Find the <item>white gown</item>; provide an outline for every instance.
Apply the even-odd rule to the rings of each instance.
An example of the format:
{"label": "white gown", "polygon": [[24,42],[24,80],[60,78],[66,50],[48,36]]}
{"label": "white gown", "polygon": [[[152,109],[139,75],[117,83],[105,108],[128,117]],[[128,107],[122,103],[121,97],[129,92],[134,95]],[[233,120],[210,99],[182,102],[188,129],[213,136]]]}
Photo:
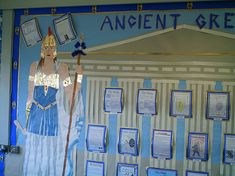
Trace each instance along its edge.
{"label": "white gown", "polygon": [[[63,86],[61,81],[56,95],[56,99],[58,110],[58,136],[47,136],[36,134],[30,132],[26,132],[25,150],[25,154],[23,168],[23,176],[58,176],[62,175],[65,152],[66,141],[69,121],[69,111],[68,104],[65,98],[65,90]],[[72,168],[76,166],[76,158],[71,157],[73,150],[76,150],[76,145],[78,142],[79,137],[83,123],[84,112],[83,101],[81,91],[79,91],[78,95],[75,102],[75,106],[73,114],[72,126],[70,134],[70,138],[69,142],[67,163],[66,172],[65,176],[71,176],[76,174],[74,173]]]}

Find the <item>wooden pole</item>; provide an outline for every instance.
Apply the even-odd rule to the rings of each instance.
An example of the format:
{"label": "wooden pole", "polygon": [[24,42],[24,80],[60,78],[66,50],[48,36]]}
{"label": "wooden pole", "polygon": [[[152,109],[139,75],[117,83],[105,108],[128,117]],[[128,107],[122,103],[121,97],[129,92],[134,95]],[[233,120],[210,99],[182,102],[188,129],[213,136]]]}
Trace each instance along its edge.
{"label": "wooden pole", "polygon": [[[64,160],[63,169],[62,176],[65,176],[66,166],[67,161],[68,149],[70,134],[72,122],[72,118],[73,112],[75,101],[75,97],[77,86],[77,82],[78,74],[76,71],[75,75],[74,84],[72,98],[71,106],[70,111],[69,125],[67,135],[66,141],[65,152]],[[77,65],[80,65],[80,59],[81,55],[79,54],[78,53],[77,61]]]}

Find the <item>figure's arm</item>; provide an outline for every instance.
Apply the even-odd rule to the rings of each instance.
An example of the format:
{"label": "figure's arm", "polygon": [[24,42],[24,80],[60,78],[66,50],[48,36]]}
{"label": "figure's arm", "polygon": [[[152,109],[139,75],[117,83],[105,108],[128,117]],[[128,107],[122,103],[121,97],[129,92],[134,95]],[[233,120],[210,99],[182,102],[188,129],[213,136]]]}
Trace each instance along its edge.
{"label": "figure's arm", "polygon": [[26,126],[27,126],[29,111],[30,113],[31,104],[33,99],[34,83],[34,79],[37,67],[37,65],[35,62],[31,64],[30,69],[30,73],[28,79],[28,95],[26,105]]}
{"label": "figure's arm", "polygon": [[[69,69],[67,64],[61,63],[59,71],[59,74],[63,82],[63,86],[65,87],[66,97],[67,95],[69,102],[70,100],[70,104],[72,101],[73,92],[74,84],[74,80],[71,80],[70,74],[69,73]],[[78,91],[80,90],[82,77],[82,67],[80,65],[76,65],[76,67],[75,71],[79,73],[78,78],[76,83],[77,85],[76,84],[76,89],[75,96],[76,96]]]}

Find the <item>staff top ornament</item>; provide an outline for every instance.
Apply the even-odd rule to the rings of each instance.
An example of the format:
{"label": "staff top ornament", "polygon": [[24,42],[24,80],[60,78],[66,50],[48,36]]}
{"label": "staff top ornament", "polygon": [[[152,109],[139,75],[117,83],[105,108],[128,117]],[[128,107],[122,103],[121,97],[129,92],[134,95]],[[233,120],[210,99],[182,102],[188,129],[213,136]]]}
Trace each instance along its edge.
{"label": "staff top ornament", "polygon": [[85,55],[87,54],[83,51],[86,49],[86,45],[84,41],[84,37],[82,36],[81,36],[79,41],[74,45],[77,50],[76,49],[73,53],[72,51],[72,56],[75,57],[77,55]]}

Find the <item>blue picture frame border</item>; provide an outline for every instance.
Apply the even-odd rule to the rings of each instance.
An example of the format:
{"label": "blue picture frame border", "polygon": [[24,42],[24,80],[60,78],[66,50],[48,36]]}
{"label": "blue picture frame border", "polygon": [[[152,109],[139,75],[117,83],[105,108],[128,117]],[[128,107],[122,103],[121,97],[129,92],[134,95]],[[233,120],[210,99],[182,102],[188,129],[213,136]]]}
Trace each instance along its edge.
{"label": "blue picture frame border", "polygon": [[223,163],[226,164],[230,165],[235,164],[235,162],[227,162],[226,160],[226,156],[225,158],[226,154],[225,151],[226,153],[226,141],[227,143],[226,137],[229,136],[234,136],[235,138],[235,134],[227,133],[225,133],[224,136],[224,143],[223,156]]}
{"label": "blue picture frame border", "polygon": [[[127,4],[105,5],[101,5],[93,6],[89,5],[85,6],[60,7],[55,8],[54,14],[77,13],[94,13],[94,7],[96,7],[96,12],[112,12],[135,11],[139,11],[139,4]],[[187,6],[188,2],[168,2],[164,3],[145,3],[147,4],[142,3],[142,11],[157,10],[177,10],[181,9],[187,10],[188,8]],[[192,9],[198,9],[196,10],[205,9],[231,9],[235,8],[235,2],[227,1],[206,1],[204,2],[193,2],[193,6]],[[24,15],[24,11],[27,10],[29,15],[45,15],[52,14],[52,6],[47,8],[39,8],[19,9],[13,10],[15,11],[14,26],[15,29],[20,27],[20,20],[22,15]],[[16,120],[17,116],[17,107],[12,107],[11,108],[10,133],[10,139],[9,141],[11,145],[16,145],[16,128],[14,124],[14,120]],[[11,84],[12,86],[11,103],[17,102],[18,87],[18,75],[19,69],[12,69],[12,79]],[[13,49],[12,62],[18,65],[19,61],[20,35],[16,32],[14,32],[13,41]]]}
{"label": "blue picture frame border", "polygon": [[146,167],[146,176],[151,176],[149,175],[148,175],[148,171],[151,169],[163,171],[163,172],[166,171],[171,171],[176,173],[176,175],[174,176],[178,176],[178,171],[173,169],[165,169],[152,167],[148,167],[147,169]]}
{"label": "blue picture frame border", "polygon": [[[175,117],[180,116],[184,116],[186,118],[192,118],[193,114],[192,116],[192,95],[193,97],[192,92],[192,90],[171,90],[170,105],[170,110],[169,115]],[[189,114],[185,115],[179,114],[174,114],[173,111],[173,93],[176,92],[182,92],[189,93],[190,95],[190,101]]]}
{"label": "blue picture frame border", "polygon": [[[206,110],[206,119],[215,120],[215,119],[228,120],[230,119],[230,94],[229,92],[217,91],[208,91],[207,94]],[[227,114],[226,118],[216,117],[218,116],[211,116],[210,118],[209,113],[209,98],[210,94],[227,94],[228,98],[227,102],[227,106],[226,111],[227,111],[226,115]]]}
{"label": "blue picture frame border", "polygon": [[[188,134],[188,142],[187,147],[186,158],[190,160],[203,161],[208,161],[209,157],[208,155],[209,151],[208,144],[208,134],[206,133],[190,132]],[[190,157],[190,151],[191,145],[190,143],[191,139],[191,135],[198,135],[205,136],[206,138],[205,143],[206,141],[205,146],[205,153],[204,158]]]}
{"label": "blue picture frame border", "polygon": [[186,170],[186,176],[188,176],[189,171],[190,172],[192,173],[203,174],[207,174],[207,176],[209,176],[209,173],[208,172],[204,172],[196,171]]}
{"label": "blue picture frame border", "polygon": [[134,168],[137,170],[137,176],[138,176],[139,172],[138,174],[138,164],[134,164],[122,163],[118,162],[117,164],[116,171],[116,176],[118,176],[118,169],[120,165],[133,167]]}
{"label": "blue picture frame border", "polygon": [[[107,126],[103,125],[92,124],[88,124],[87,130],[86,141],[86,145],[87,151],[92,152],[106,153],[107,151],[106,140]],[[91,126],[100,127],[104,128],[103,141],[103,149],[105,150],[93,150],[89,149],[88,140],[89,133],[89,129]]]}
{"label": "blue picture frame border", "polygon": [[[173,131],[171,130],[161,130],[153,129],[152,136],[151,152],[152,157],[155,158],[170,160],[173,158]],[[154,137],[154,133],[155,131],[170,132],[171,134],[170,149],[170,157],[168,158],[160,158],[153,155],[153,149]]]}
{"label": "blue picture frame border", "polygon": [[60,19],[66,17],[64,16],[68,16],[69,23],[69,27],[72,32],[74,37],[69,40],[72,41],[76,39],[77,35],[74,29],[72,21],[72,17],[70,13],[68,13],[66,14],[61,16],[57,18],[53,19],[53,25],[55,33],[60,45],[62,45],[68,42],[63,42],[61,41],[58,33],[57,34],[56,25],[56,21]]}
{"label": "blue picture frame border", "polygon": [[105,176],[105,162],[101,161],[99,161],[87,160],[86,163],[86,176],[87,176],[87,170],[88,172],[87,167],[88,162],[96,163],[103,164],[103,172],[102,176]]}
{"label": "blue picture frame border", "polygon": [[[112,87],[110,88],[105,88],[104,97],[104,102],[103,100],[104,108],[104,112],[111,113],[122,113],[123,111],[123,103],[124,105],[123,99],[124,95],[123,94],[123,88],[116,88]],[[121,107],[121,111],[115,112],[113,112],[106,110],[106,106],[105,102],[106,90],[108,89],[121,90],[121,97],[120,101]]]}
{"label": "blue picture frame border", "polygon": [[[139,129],[137,128],[120,128],[119,133],[118,148],[118,153],[121,154],[127,154],[133,156],[138,156],[139,154],[139,145],[138,147],[139,143]],[[136,132],[135,139],[135,147],[136,145],[135,153],[130,153],[121,151],[121,143],[120,145],[121,139],[121,135],[123,130],[129,130],[134,131]]]}
{"label": "blue picture frame border", "polygon": [[157,115],[158,114],[157,109],[157,96],[158,92],[157,89],[146,89],[140,88],[142,89],[138,89],[137,97],[136,108],[136,113],[138,114],[145,115],[145,113],[143,113],[139,112],[139,104],[138,99],[139,101],[139,95],[140,91],[144,90],[149,91],[155,91],[156,92],[155,99],[155,106],[154,104],[155,109],[155,113],[150,115]]}

